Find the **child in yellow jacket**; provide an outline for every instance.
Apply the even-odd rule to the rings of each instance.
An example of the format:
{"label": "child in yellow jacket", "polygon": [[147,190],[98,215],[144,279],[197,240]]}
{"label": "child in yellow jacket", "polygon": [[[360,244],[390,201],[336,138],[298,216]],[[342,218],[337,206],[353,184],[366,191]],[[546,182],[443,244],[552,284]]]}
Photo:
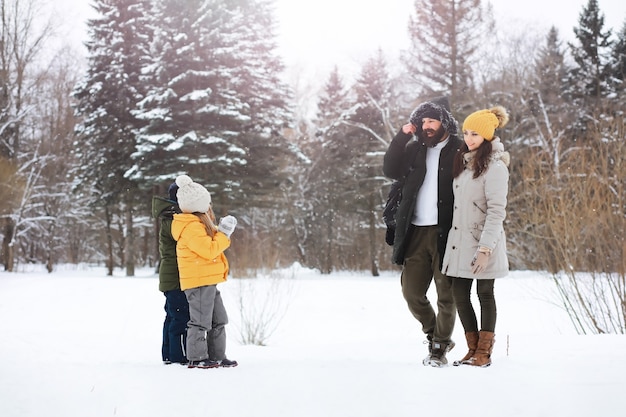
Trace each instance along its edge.
{"label": "child in yellow jacket", "polygon": [[182,213],[174,215],[171,229],[173,238],[177,241],[176,249],[181,288],[184,292],[189,304],[190,318],[187,331],[187,357],[190,368],[234,367],[238,362],[227,359],[225,354],[226,342],[225,326],[229,321],[217,284],[226,281],[229,270],[228,261],[223,252],[230,246],[230,237],[236,226],[237,222],[233,216],[226,216],[220,220],[219,225],[215,225],[215,217],[211,205],[211,196],[207,189],[186,175],[181,175],[175,179],[178,186],[177,196],[179,207]]}

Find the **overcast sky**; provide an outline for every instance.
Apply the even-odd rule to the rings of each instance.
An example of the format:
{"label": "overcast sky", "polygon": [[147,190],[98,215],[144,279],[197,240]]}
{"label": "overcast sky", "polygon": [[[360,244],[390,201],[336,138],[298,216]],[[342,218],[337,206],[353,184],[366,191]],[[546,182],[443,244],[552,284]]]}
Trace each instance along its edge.
{"label": "overcast sky", "polygon": [[[360,0],[322,0],[310,1],[276,0],[281,55],[283,55],[287,64],[293,67],[316,68],[320,71],[327,72],[328,63],[340,62],[344,65],[357,67],[379,47],[390,57],[409,46],[407,28],[409,16],[414,8],[414,0],[374,0],[367,2]],[[579,15],[588,0],[491,0],[498,26],[506,27],[527,28],[531,30],[542,30],[546,32],[552,24],[558,28],[562,39],[573,40],[573,28],[578,22]],[[626,0],[599,0],[600,10],[604,13],[606,27],[620,28],[626,19]]]}
{"label": "overcast sky", "polygon": [[[335,62],[342,67],[359,68],[364,60],[372,55],[380,46],[388,58],[396,57],[399,51],[409,46],[407,30],[409,15],[413,11],[414,0],[305,0],[275,0],[278,31],[279,52],[291,71],[300,71],[309,76],[319,75],[324,79]],[[579,15],[588,0],[491,0],[498,25],[533,30],[547,31],[552,24],[559,29],[562,39],[569,40],[573,38],[572,28],[577,25]],[[89,0],[48,0],[58,10],[59,18],[65,23],[63,31],[66,37],[77,41],[86,37],[86,18],[93,15]],[[605,14],[605,27],[619,30],[626,19],[626,0],[599,0],[600,10]]]}

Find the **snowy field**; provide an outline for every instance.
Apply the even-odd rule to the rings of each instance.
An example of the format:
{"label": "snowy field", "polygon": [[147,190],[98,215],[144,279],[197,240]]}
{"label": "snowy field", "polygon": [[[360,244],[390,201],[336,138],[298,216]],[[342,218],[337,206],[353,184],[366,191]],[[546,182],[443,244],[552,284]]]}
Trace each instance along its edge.
{"label": "snowy field", "polygon": [[[337,273],[327,277],[296,267],[261,279],[231,280],[220,286],[230,318],[228,356],[241,364],[231,369],[193,369],[160,363],[160,348],[164,297],[157,289],[158,279],[152,270],[140,270],[135,278],[124,277],[122,272],[106,278],[104,268],[60,270],[52,274],[37,271],[0,274],[0,417],[155,417],[194,416],[219,417],[353,417],[454,416],[476,417],[595,416],[612,417],[625,416],[623,395],[626,388],[626,337],[621,335],[577,336],[565,312],[559,307],[550,279],[532,272],[516,272],[496,282],[498,321],[492,367],[482,369],[469,367],[429,368],[420,364],[426,352],[424,338],[401,297],[398,270],[376,278],[361,273]],[[245,311],[262,318],[273,312],[278,318],[267,320],[267,328],[278,325],[264,347],[240,344],[241,319],[239,301],[243,298]],[[452,360],[465,355],[462,326],[458,320],[454,336],[457,346],[448,356]]]}

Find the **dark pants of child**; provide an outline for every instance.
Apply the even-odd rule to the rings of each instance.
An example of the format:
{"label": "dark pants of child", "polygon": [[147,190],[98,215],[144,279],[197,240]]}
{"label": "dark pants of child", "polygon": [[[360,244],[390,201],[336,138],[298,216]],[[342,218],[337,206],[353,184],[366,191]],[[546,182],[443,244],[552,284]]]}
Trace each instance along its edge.
{"label": "dark pants of child", "polygon": [[226,339],[225,326],[228,322],[227,314],[222,299],[221,295],[216,285],[209,285],[185,290],[185,294],[189,303],[190,319],[188,323],[187,336],[187,358],[191,361],[199,361],[207,359],[214,361],[220,361],[226,358],[225,352],[226,346]]}
{"label": "dark pants of child", "polygon": [[187,324],[189,320],[189,306],[184,292],[180,290],[171,290],[164,293],[166,300],[164,308],[166,313],[163,329],[162,358],[164,362],[183,363],[187,363],[186,352],[186,342]]}

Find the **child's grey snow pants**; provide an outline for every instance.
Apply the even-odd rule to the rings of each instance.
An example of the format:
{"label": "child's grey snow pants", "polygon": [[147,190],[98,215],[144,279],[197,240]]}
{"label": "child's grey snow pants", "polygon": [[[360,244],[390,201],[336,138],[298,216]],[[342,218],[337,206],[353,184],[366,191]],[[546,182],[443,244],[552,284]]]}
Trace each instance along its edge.
{"label": "child's grey snow pants", "polygon": [[190,289],[184,291],[188,301],[190,318],[187,331],[187,359],[190,361],[198,361],[206,359],[217,361],[225,359],[226,335],[224,326],[228,323],[228,317],[219,291],[216,285],[211,285]]}

